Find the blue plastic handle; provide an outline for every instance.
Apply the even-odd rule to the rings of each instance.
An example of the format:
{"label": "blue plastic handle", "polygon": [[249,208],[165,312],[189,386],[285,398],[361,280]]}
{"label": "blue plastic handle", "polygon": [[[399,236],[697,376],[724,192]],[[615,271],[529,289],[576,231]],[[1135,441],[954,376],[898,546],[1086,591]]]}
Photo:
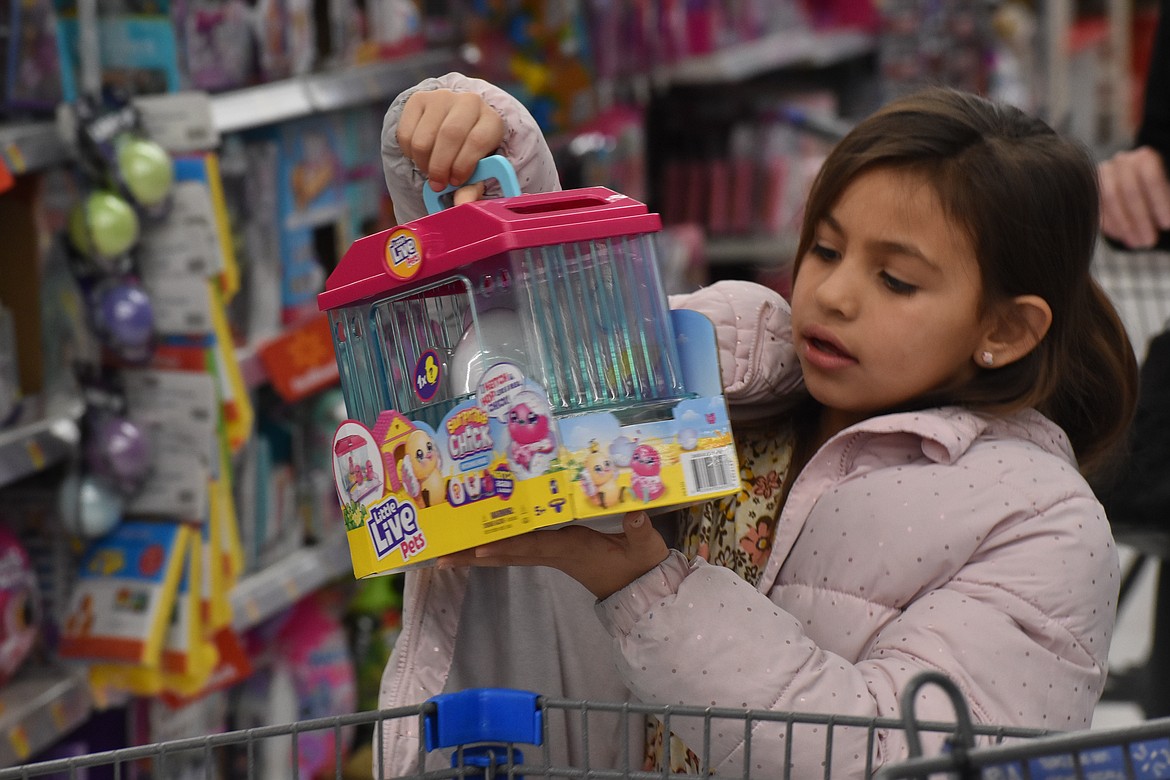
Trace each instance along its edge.
{"label": "blue plastic handle", "polygon": [[444,206],[441,197],[463,186],[492,179],[498,180],[504,197],[517,196],[521,194],[520,186],[513,165],[502,155],[492,155],[479,161],[470,178],[463,185],[449,185],[438,193],[428,185],[424,185],[423,197],[429,215],[443,210]]}
{"label": "blue plastic handle", "polygon": [[455,747],[484,742],[541,745],[543,737],[542,712],[537,701],[538,694],[526,691],[500,688],[474,688],[463,691],[435,696],[428,700],[436,705],[435,713],[425,716],[424,729],[425,745],[428,752],[441,748]]}

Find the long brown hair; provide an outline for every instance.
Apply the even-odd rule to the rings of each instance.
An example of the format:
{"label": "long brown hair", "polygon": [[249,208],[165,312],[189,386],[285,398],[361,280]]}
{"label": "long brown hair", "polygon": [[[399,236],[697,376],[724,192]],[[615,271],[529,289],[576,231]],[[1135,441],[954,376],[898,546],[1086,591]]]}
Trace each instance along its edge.
{"label": "long brown hair", "polygon": [[980,371],[970,383],[940,401],[988,410],[1009,411],[1032,406],[1064,429],[1084,470],[1092,470],[1123,439],[1136,405],[1137,369],[1135,354],[1116,310],[1089,272],[1097,238],[1099,211],[1095,163],[1084,147],[1022,111],[971,94],[943,88],[931,88],[892,102],[861,122],[832,150],[813,184],[807,203],[795,265],[813,246],[815,229],[850,183],[861,173],[880,167],[913,172],[932,184],[951,222],[965,230],[979,262],[985,309],[1023,294],[1039,295],[1049,304],[1054,318],[1047,334],[1029,355],[1000,369]]}

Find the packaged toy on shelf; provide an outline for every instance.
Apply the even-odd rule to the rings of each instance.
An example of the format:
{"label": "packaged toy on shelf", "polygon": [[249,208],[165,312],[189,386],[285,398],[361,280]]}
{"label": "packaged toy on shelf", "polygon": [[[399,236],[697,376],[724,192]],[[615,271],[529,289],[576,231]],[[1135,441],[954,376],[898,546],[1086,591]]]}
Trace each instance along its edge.
{"label": "packaged toy on shelf", "polygon": [[39,589],[36,576],[30,556],[16,534],[0,525],[0,686],[11,679],[35,648],[40,632],[41,615]]}
{"label": "packaged toy on shelf", "polygon": [[442,195],[425,188],[429,215],[355,241],[329,278],[318,305],[328,311],[349,419],[339,426],[333,440],[334,477],[342,506],[355,576],[362,577],[415,567],[452,552],[567,521],[599,521],[602,530],[625,511],[674,507],[729,494],[738,488],[738,468],[720,381],[714,328],[701,314],[668,309],[654,252],[661,219],[639,202],[601,186],[521,196],[514,172],[502,156],[482,160],[472,181],[497,179],[506,197],[443,208]]}

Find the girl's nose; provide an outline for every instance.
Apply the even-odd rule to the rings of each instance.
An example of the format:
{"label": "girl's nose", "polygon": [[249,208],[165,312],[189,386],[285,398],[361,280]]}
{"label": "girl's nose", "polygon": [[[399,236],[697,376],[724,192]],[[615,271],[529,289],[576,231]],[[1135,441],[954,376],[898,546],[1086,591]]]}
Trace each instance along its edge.
{"label": "girl's nose", "polygon": [[858,307],[857,286],[855,276],[842,260],[829,269],[818,282],[815,293],[816,302],[824,309],[845,318],[855,317]]}

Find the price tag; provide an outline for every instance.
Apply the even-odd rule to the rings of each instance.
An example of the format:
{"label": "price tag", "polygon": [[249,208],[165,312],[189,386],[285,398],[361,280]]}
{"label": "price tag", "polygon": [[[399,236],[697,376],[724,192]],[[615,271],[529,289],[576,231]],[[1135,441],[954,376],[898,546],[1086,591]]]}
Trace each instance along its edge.
{"label": "price tag", "polygon": [[27,168],[27,162],[22,151],[17,143],[10,143],[5,147],[4,154],[5,170],[9,172],[9,175],[18,175],[25,172]]}
{"label": "price tag", "polygon": [[21,724],[12,728],[9,732],[9,740],[17,757],[22,761],[26,760],[29,756],[31,752],[31,748],[26,730]]}
{"label": "price tag", "polygon": [[66,711],[64,705],[59,701],[54,701],[50,706],[50,713],[54,726],[58,732],[63,732],[68,725],[68,720]]}
{"label": "price tag", "polygon": [[211,99],[206,93],[199,91],[188,91],[135,97],[133,103],[140,113],[142,124],[147,134],[169,151],[180,153],[216,149],[221,139],[214,123]]}
{"label": "price tag", "polygon": [[0,192],[4,192],[12,188],[15,184],[15,180],[7,165],[6,161],[0,156]]}
{"label": "price tag", "polygon": [[26,450],[30,461],[35,469],[39,471],[44,468],[46,460],[45,454],[38,441],[34,439],[28,439],[26,445]]}

